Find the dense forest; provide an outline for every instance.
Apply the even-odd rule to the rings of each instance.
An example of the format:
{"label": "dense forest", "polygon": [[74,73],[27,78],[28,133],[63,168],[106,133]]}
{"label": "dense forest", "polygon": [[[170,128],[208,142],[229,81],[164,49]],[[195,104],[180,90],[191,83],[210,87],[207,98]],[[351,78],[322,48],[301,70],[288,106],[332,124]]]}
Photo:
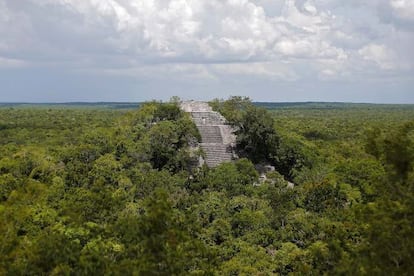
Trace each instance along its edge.
{"label": "dense forest", "polygon": [[[55,106],[5,105],[0,108],[0,246],[0,275],[315,275],[325,274],[354,275],[411,275],[414,268],[414,106],[406,105],[289,104],[285,105],[254,104],[247,98],[233,97],[227,100],[213,100],[210,105],[222,114],[236,128],[238,160],[211,168],[194,166],[194,160],[204,153],[192,148],[201,138],[189,115],[180,110],[176,101],[144,103],[133,109],[130,103],[120,108],[85,106]],[[272,165],[275,169],[262,178],[254,167],[258,164]]]}

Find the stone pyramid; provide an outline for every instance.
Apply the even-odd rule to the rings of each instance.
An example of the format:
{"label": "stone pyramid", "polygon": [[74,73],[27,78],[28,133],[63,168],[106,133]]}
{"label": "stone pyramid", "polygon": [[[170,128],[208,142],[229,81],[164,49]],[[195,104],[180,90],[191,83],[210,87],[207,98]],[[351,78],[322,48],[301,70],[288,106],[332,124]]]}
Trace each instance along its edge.
{"label": "stone pyramid", "polygon": [[234,152],[234,148],[236,141],[236,137],[233,133],[232,126],[228,125],[226,119],[220,114],[212,110],[208,103],[195,101],[186,101],[181,103],[181,107],[185,112],[189,112],[200,133],[202,141],[200,145],[206,155],[204,161],[208,167],[214,167],[224,162],[228,162],[236,158]]}

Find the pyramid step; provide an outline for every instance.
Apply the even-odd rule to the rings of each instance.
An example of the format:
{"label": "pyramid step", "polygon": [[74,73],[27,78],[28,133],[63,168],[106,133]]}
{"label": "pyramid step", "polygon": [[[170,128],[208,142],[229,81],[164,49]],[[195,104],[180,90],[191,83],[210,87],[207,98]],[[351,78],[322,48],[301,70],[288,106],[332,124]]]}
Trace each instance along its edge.
{"label": "pyramid step", "polygon": [[222,143],[223,141],[223,137],[222,139],[220,128],[217,126],[197,126],[200,133],[201,137],[203,143]]}
{"label": "pyramid step", "polygon": [[191,101],[181,103],[181,108],[185,111],[189,113],[199,132],[201,137],[201,141],[200,146],[205,153],[205,163],[210,167],[216,166],[223,162],[227,162],[233,160],[233,152],[230,144],[235,142],[232,129],[228,126],[225,118],[219,113],[212,110],[208,103]]}

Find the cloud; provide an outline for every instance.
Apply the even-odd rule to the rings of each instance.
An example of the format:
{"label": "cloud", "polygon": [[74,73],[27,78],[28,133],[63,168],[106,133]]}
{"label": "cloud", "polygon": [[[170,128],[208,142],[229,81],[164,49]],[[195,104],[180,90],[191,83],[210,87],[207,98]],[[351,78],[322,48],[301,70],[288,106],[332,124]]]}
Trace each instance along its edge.
{"label": "cloud", "polygon": [[395,15],[397,17],[404,20],[408,20],[409,21],[414,22],[414,1],[410,0],[390,0],[390,4]]}
{"label": "cloud", "polygon": [[378,65],[383,69],[390,70],[394,68],[395,66],[394,62],[395,58],[394,57],[394,53],[384,45],[373,44],[369,44],[358,51],[358,52],[364,60],[372,61]]}
{"label": "cloud", "polygon": [[25,61],[14,59],[4,58],[0,57],[0,68],[19,68],[24,67],[27,65]]}
{"label": "cloud", "polygon": [[123,75],[132,78],[158,81],[171,79],[188,80],[193,79],[218,83],[223,80],[247,78],[289,82],[305,80],[322,81],[341,80],[352,81],[363,76],[382,76],[409,75],[413,73],[414,55],[411,49],[414,42],[414,2],[407,0],[376,0],[368,1],[350,0],[346,1],[330,0],[114,0],[0,0],[0,67],[5,68],[9,67],[56,68],[73,72],[118,76]]}
{"label": "cloud", "polygon": [[26,52],[30,59],[45,58],[45,51],[54,60],[62,56],[82,59],[85,55],[94,58],[104,55],[124,55],[143,62],[192,62],[196,63],[217,62],[231,62],[269,60],[275,57],[301,57],[343,55],[343,51],[331,46],[325,35],[333,18],[330,14],[318,11],[308,0],[301,5],[291,0],[287,1],[280,16],[268,17],[263,7],[246,0],[231,0],[191,1],[177,0],[165,1],[147,0],[143,1],[109,0],[94,1],[90,0],[41,0],[4,1],[9,18],[21,17],[23,24],[15,20],[8,21],[15,27],[5,32],[15,35],[9,41],[10,50],[20,43],[19,33],[24,33],[31,44],[30,49],[18,49],[19,53]]}

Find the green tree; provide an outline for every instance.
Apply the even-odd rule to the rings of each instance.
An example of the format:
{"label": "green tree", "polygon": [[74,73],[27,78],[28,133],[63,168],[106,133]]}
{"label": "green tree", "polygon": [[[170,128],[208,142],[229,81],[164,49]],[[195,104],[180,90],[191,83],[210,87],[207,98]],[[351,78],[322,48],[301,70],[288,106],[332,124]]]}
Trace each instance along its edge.
{"label": "green tree", "polygon": [[279,143],[279,137],[275,131],[273,118],[267,110],[253,105],[249,98],[237,97],[232,97],[225,101],[220,101],[216,100],[210,103],[214,109],[218,111],[236,128],[237,140],[237,147],[240,155],[247,157],[255,163],[270,161],[276,154]]}
{"label": "green tree", "polygon": [[258,174],[253,165],[248,159],[242,158],[233,163],[224,163],[212,169],[206,176],[204,180],[207,184],[207,186],[214,190],[220,191],[224,190],[229,195],[249,194],[252,190],[253,184],[258,181]]}
{"label": "green tree", "polygon": [[384,165],[387,175],[382,181],[377,183],[376,188],[378,192],[378,198],[372,203],[362,208],[362,220],[368,223],[367,229],[366,244],[362,251],[365,257],[362,261],[362,269],[369,273],[386,274],[397,274],[408,275],[414,268],[414,235],[412,230],[414,225],[414,123],[410,122],[403,125],[394,131],[389,133],[381,142],[382,148],[375,151],[380,153],[379,158],[384,161]]}

